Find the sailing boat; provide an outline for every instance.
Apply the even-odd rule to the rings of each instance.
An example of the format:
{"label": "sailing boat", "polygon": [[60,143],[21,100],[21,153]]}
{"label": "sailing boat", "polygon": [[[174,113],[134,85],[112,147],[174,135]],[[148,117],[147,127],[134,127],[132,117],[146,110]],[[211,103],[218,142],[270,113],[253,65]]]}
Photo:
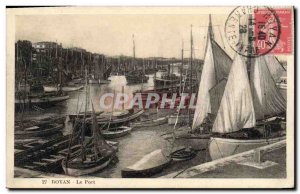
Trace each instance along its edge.
{"label": "sailing boat", "polygon": [[43,85],[44,92],[61,92],[59,91],[68,92],[76,91],[84,88],[83,87],[82,85],[62,85],[62,73],[67,74],[63,69],[62,64],[63,59],[62,48],[61,49],[61,55],[62,56],[58,57],[58,47],[56,43],[56,59],[58,59],[57,69],[58,75],[58,81],[56,85]]}
{"label": "sailing boat", "polygon": [[251,65],[250,76],[250,80],[248,77],[246,62],[240,55],[237,55],[233,63],[217,115],[212,129],[213,135],[208,149],[213,160],[231,155],[252,149],[269,144],[285,139],[285,131],[282,127],[282,124],[285,124],[285,120],[284,116],[286,109],[286,102],[279,91],[271,74],[267,65],[267,60],[265,55],[254,59],[256,61]]}
{"label": "sailing boat", "polygon": [[267,65],[273,78],[275,82],[277,87],[278,87],[280,92],[285,99],[286,101],[287,97],[287,73],[285,68],[279,61],[276,57],[272,56],[266,56]]}
{"label": "sailing boat", "polygon": [[[81,141],[81,147],[80,151],[76,151],[75,153],[68,153],[67,157],[62,161],[62,166],[64,171],[67,175],[76,176],[84,175],[93,173],[98,171],[108,166],[111,161],[116,157],[114,152],[116,152],[112,146],[108,144],[102,136],[96,118],[93,103],[92,103],[92,127],[91,125],[92,137],[89,139],[85,140],[86,116],[84,116],[82,123],[82,127],[80,132],[79,137]],[[86,98],[85,113],[87,110],[87,89],[86,92]],[[86,88],[87,86],[87,72],[86,74]],[[70,139],[72,145],[73,138]],[[76,133],[75,129],[72,133]]]}
{"label": "sailing boat", "polygon": [[[100,55],[96,55],[92,61],[91,57],[90,55],[90,60],[94,65],[93,74],[92,74],[90,79],[89,80],[89,84],[106,84],[110,83],[110,79],[109,81],[108,78],[110,74],[112,66],[106,69],[105,66],[104,60],[104,56]],[[100,56],[101,58],[101,63],[100,60]]]}
{"label": "sailing boat", "polygon": [[[24,110],[26,106],[27,107],[34,108],[40,110],[40,107],[48,107],[64,101],[70,98],[69,97],[68,95],[60,94],[54,93],[56,94],[31,94],[30,92],[29,85],[27,77],[28,71],[28,65],[25,60],[24,61],[22,54],[20,57],[19,55],[18,42],[17,45],[17,58],[16,63],[17,63],[16,67],[20,67],[20,63],[25,66],[24,75],[24,85],[25,89],[20,91],[18,87],[16,88],[15,97],[15,109],[19,109]],[[31,56],[30,65],[32,62],[32,54],[31,52]]]}
{"label": "sailing boat", "polygon": [[212,27],[211,16],[209,16],[209,23],[207,41],[204,63],[201,75],[201,78],[199,86],[196,107],[193,120],[192,129],[193,132],[198,131],[199,127],[201,132],[206,131],[207,128],[211,128],[211,124],[213,121],[223,95],[223,92],[231,66],[232,60],[216,41],[214,39],[214,35]]}
{"label": "sailing boat", "polygon": [[171,74],[170,70],[171,72],[171,64],[172,66],[172,71],[173,69],[174,64],[169,61],[167,73],[162,74],[161,77],[155,77],[154,82],[155,87],[159,87],[163,86],[164,87],[168,87],[176,85],[181,83],[180,77],[173,73],[173,70]]}
{"label": "sailing boat", "polygon": [[[268,67],[268,63],[275,60],[274,56],[261,56],[254,58],[249,57],[245,58],[237,54],[234,59],[222,97],[212,129],[212,135],[210,140],[209,149],[210,155],[213,160],[242,152],[279,141],[285,139],[286,117],[285,119],[286,109],[286,102],[275,83],[277,71]],[[240,35],[240,39],[247,43],[249,55],[255,48],[249,37],[250,32],[244,35]],[[250,22],[252,15],[244,18],[239,22]]]}
{"label": "sailing boat", "polygon": [[134,35],[132,36],[133,40],[133,57],[132,61],[133,71],[131,71],[127,74],[125,75],[127,82],[127,84],[134,84],[143,83],[147,83],[149,79],[150,78],[145,75],[145,68],[144,59],[143,62],[143,69],[142,71],[137,69],[135,69],[136,62],[135,53],[135,46]]}
{"label": "sailing boat", "polygon": [[93,135],[89,141],[85,142],[80,152],[78,152],[71,154],[70,158],[71,159],[67,158],[62,161],[62,166],[64,171],[67,175],[76,176],[84,175],[94,173],[108,166],[111,161],[115,158],[115,151],[112,146],[107,143],[101,135],[100,130],[97,124],[96,119],[94,112],[93,104],[92,103],[93,115],[92,131]]}
{"label": "sailing boat", "polygon": [[[191,131],[185,131],[181,134],[177,133],[177,138],[191,139],[195,139],[199,144],[199,139],[209,139],[212,126],[215,116],[219,107],[220,102],[223,95],[224,90],[227,80],[228,75],[232,64],[232,59],[228,55],[214,39],[214,35],[212,27],[211,16],[209,16],[209,23],[207,37],[207,41],[205,50],[204,63],[202,70],[200,82],[198,92],[196,104],[196,108],[194,113],[192,127]],[[203,140],[202,142],[206,144]]]}

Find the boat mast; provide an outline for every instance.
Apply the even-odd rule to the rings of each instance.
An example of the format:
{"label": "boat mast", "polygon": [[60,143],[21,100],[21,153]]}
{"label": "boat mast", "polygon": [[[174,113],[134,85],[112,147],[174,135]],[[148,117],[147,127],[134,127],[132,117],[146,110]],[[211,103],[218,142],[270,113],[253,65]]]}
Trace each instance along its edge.
{"label": "boat mast", "polygon": [[[193,65],[193,39],[192,28],[193,26],[191,25],[190,43],[191,48],[189,49],[191,49],[190,56],[190,81],[189,86],[190,84],[189,94],[191,100],[192,92],[192,81]],[[191,112],[189,108],[188,110],[188,116],[189,126],[191,126]]]}
{"label": "boat mast", "polygon": [[120,60],[120,56],[118,56],[118,60],[117,69],[117,75],[119,75],[120,69],[120,65],[121,61]]}
{"label": "boat mast", "polygon": [[66,53],[65,60],[66,58],[65,63],[67,72],[69,72],[68,63],[68,58],[69,52],[68,54],[68,50],[67,48]]}
{"label": "boat mast", "polygon": [[[19,48],[18,44],[19,44],[17,41],[16,46],[16,63],[15,61],[16,67],[17,72],[18,70],[17,75],[20,75],[20,71],[19,56]],[[16,76],[16,78],[18,81],[17,80],[18,87],[16,88],[18,88],[20,84],[18,83],[20,82],[19,77],[21,76]]]}
{"label": "boat mast", "polygon": [[61,46],[61,56],[59,58],[59,82],[60,86],[59,91],[62,91],[62,65],[63,67],[62,62],[63,50]]}
{"label": "boat mast", "polygon": [[214,35],[213,31],[212,26],[211,14],[209,14],[209,21],[208,32],[211,39],[214,39]]}
{"label": "boat mast", "polygon": [[[252,14],[249,14],[248,23],[248,35],[247,39],[249,42],[248,41],[247,60],[246,62],[247,66],[247,71],[248,75],[249,83],[251,83],[250,76],[251,72],[251,68],[254,64],[255,63],[255,59],[252,59],[252,57],[255,51],[255,46],[253,45],[254,43],[254,37],[250,35],[253,34],[254,34],[253,24],[254,20],[254,18],[252,18]],[[262,107],[264,111],[263,112],[263,120],[265,120],[265,117],[264,112],[266,109],[266,101],[265,84],[263,84],[263,89],[264,93],[263,94],[264,96],[262,100],[263,104],[264,107]],[[263,126],[265,138],[267,138],[268,134],[267,133],[265,122],[263,122]]]}
{"label": "boat mast", "polygon": [[184,43],[182,39],[182,43],[181,56],[181,64],[180,79],[180,88],[179,92],[182,93],[182,77],[184,76],[182,76],[184,64]]}
{"label": "boat mast", "polygon": [[84,142],[85,136],[86,120],[87,109],[88,103],[88,86],[87,73],[87,69],[85,66],[85,108],[83,122],[81,133],[81,141],[82,157],[82,162],[85,161],[86,157],[85,152]]}
{"label": "boat mast", "polygon": [[135,69],[135,45],[134,34],[132,35],[133,47],[133,57],[132,64],[134,71]]}
{"label": "boat mast", "polygon": [[81,76],[83,76],[83,69],[85,65],[84,62],[84,57],[82,51],[81,52],[81,63],[82,61],[81,68]]}
{"label": "boat mast", "polygon": [[94,77],[95,80],[96,78],[96,69],[94,68],[96,68],[95,64],[92,60],[92,54],[91,52],[89,58],[89,62],[90,72],[92,68],[91,68],[93,64],[93,69],[94,73],[93,71]]}

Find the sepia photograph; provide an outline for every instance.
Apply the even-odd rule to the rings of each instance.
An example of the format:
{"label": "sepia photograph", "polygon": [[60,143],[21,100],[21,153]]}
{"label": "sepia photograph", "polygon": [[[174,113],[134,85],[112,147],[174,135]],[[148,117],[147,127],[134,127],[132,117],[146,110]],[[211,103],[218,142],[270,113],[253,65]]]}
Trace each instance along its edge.
{"label": "sepia photograph", "polygon": [[229,7],[66,7],[6,8],[7,30],[7,188],[294,188],[294,182],[294,31],[294,8],[270,6],[233,6]]}

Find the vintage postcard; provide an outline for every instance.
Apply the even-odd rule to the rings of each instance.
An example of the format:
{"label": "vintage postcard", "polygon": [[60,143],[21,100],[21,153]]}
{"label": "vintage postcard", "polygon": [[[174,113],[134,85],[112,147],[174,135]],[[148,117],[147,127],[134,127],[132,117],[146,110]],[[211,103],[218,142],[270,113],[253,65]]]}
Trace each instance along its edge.
{"label": "vintage postcard", "polygon": [[258,6],[221,7],[62,7],[6,8],[7,18],[7,188],[96,188],[100,189],[135,188],[295,188],[294,123],[294,42],[294,7]]}

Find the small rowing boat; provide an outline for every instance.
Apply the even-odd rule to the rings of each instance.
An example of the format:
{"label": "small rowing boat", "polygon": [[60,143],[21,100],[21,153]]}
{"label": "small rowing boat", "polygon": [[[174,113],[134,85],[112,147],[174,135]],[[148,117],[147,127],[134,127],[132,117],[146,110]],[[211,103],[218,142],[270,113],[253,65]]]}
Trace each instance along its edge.
{"label": "small rowing boat", "polygon": [[194,149],[190,147],[180,146],[182,147],[180,147],[176,149],[173,150],[176,150],[170,153],[170,157],[175,161],[184,161],[193,159],[197,155],[197,151]]}

